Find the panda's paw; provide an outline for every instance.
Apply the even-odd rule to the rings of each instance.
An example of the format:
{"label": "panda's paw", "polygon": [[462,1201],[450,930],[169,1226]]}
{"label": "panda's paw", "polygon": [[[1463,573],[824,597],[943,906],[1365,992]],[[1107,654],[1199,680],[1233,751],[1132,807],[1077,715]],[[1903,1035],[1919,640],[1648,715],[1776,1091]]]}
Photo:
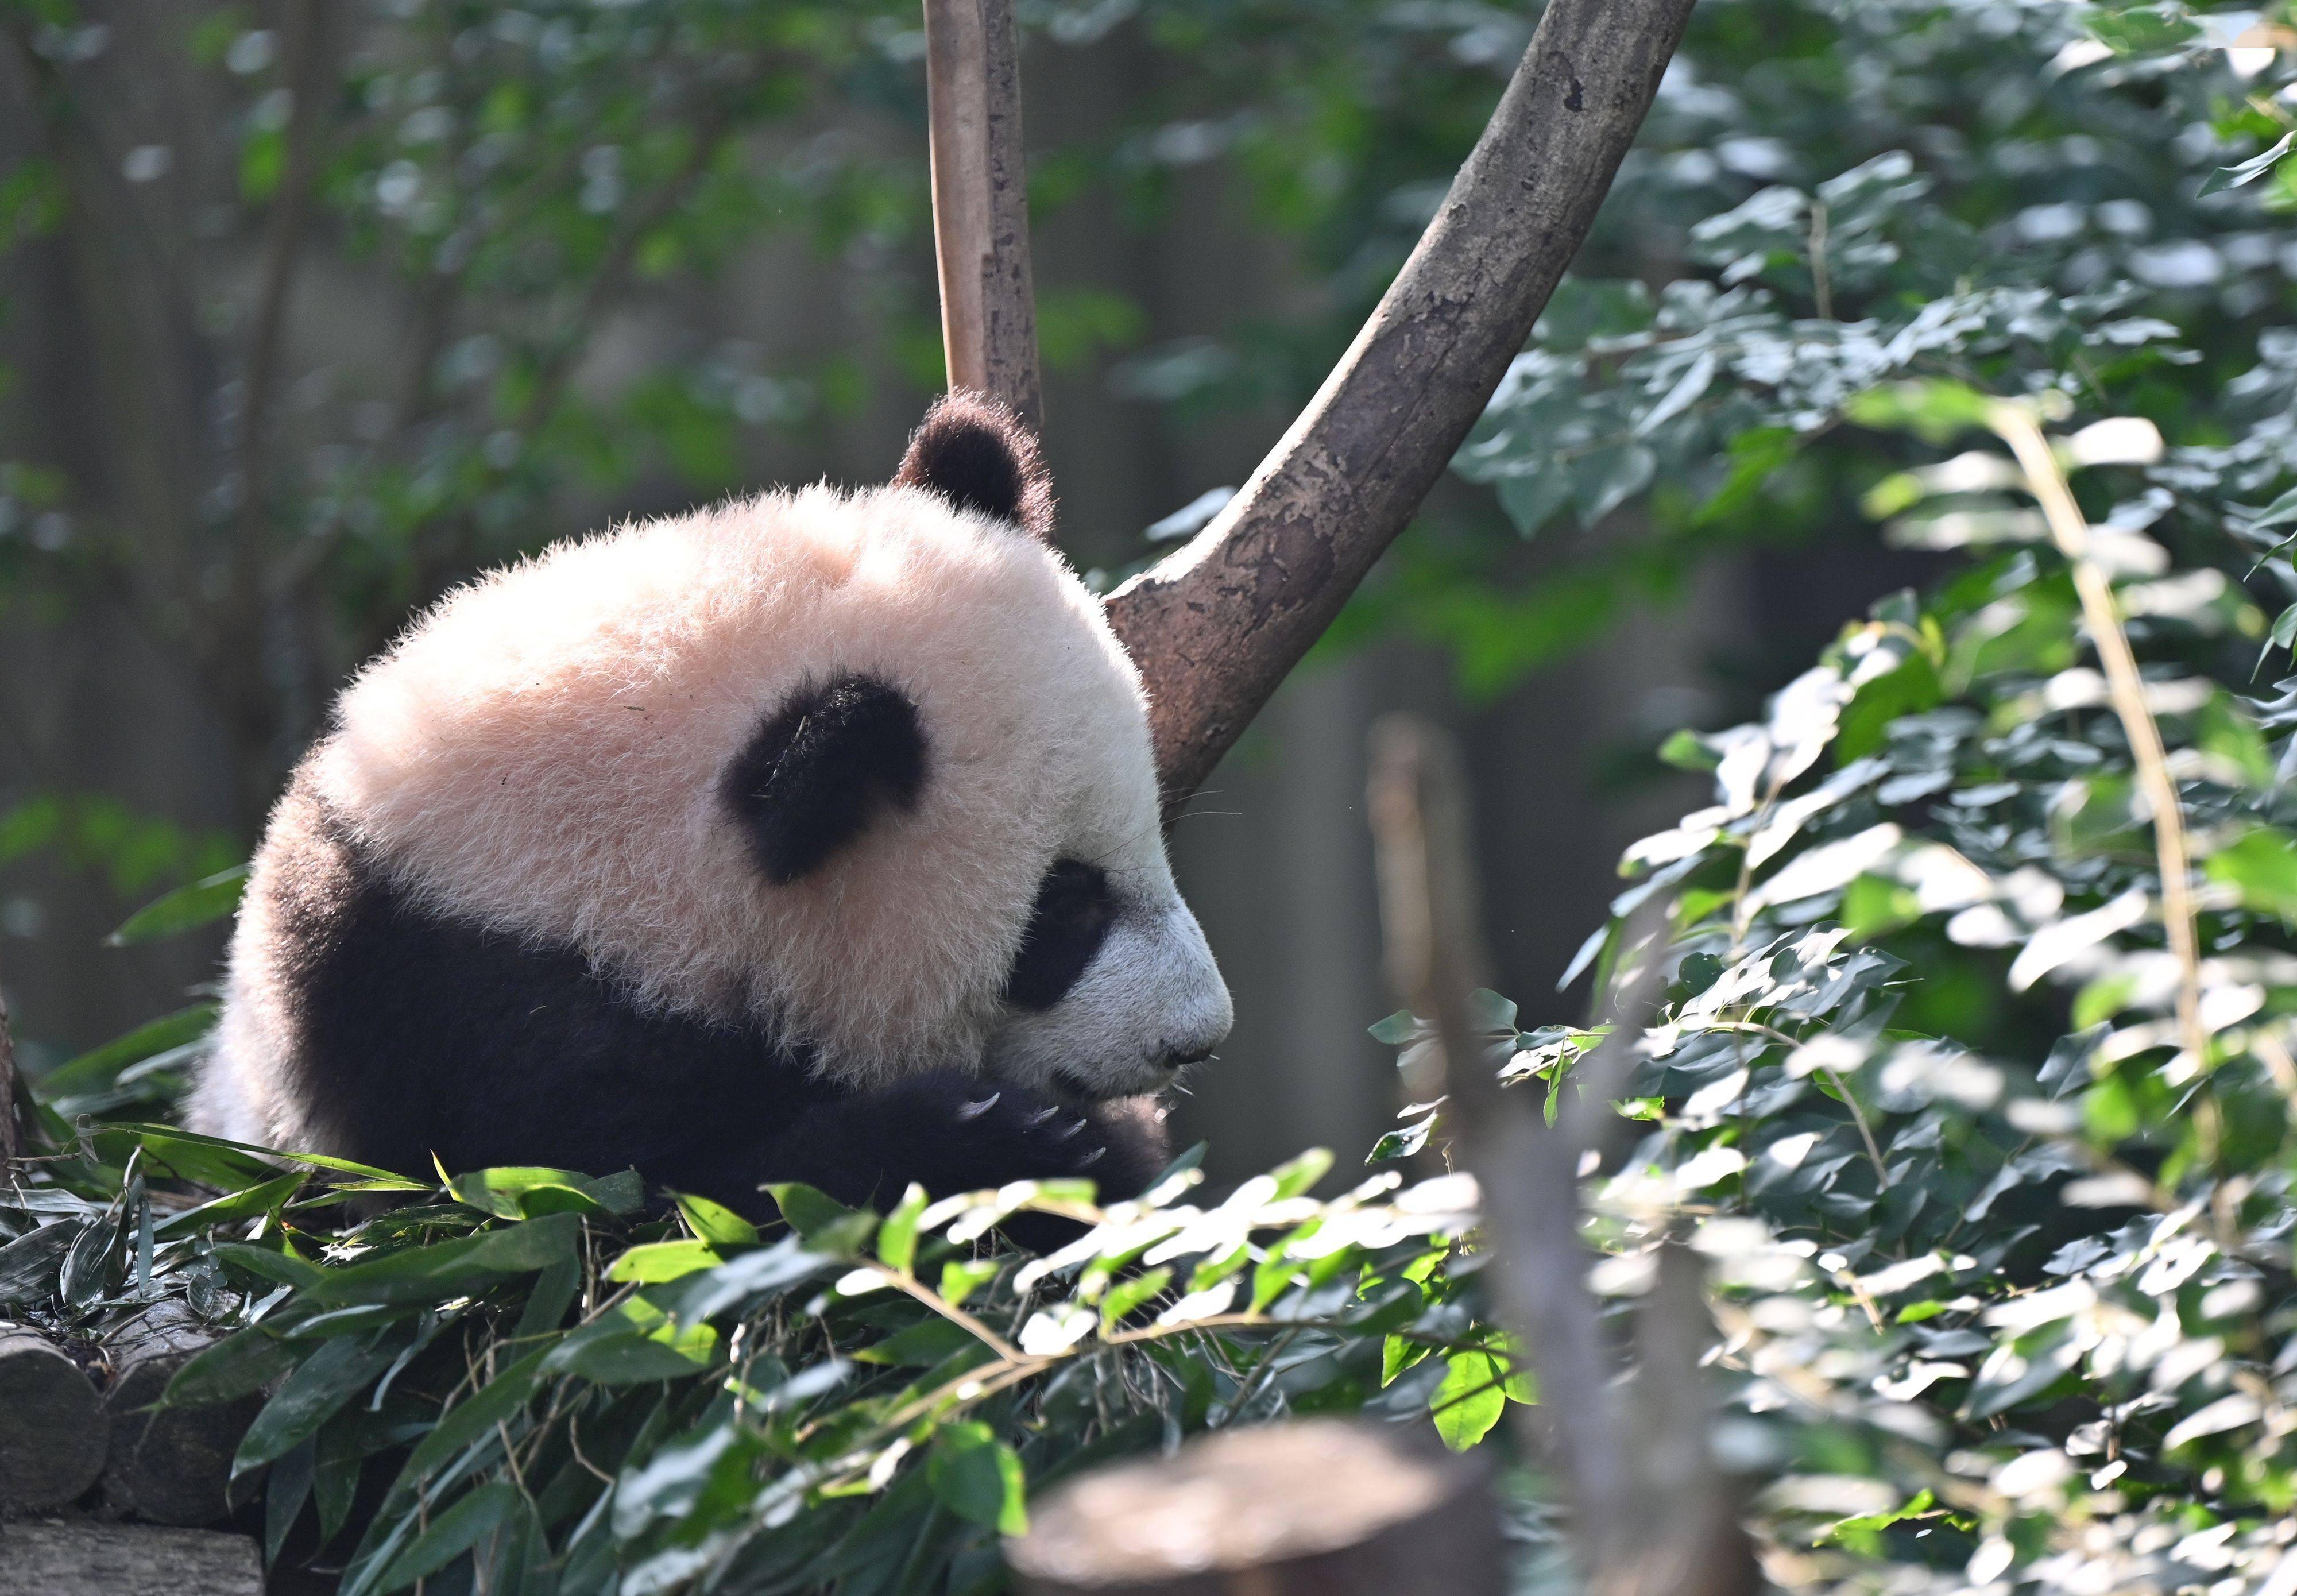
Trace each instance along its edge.
{"label": "panda's paw", "polygon": [[939,1190],[1004,1185],[1015,1180],[1101,1179],[1108,1173],[1116,1148],[1106,1125],[1091,1114],[1027,1088],[966,1079],[947,1107],[949,1139],[945,1147],[951,1164]]}

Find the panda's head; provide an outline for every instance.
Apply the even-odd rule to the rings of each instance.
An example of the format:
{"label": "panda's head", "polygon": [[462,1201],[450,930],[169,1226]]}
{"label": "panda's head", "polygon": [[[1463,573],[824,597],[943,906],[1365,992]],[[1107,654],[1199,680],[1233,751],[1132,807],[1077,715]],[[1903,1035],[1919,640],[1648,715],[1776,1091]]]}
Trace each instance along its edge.
{"label": "panda's head", "polygon": [[1219,1042],[1231,1022],[1230,998],[1165,856],[1142,687],[1098,605],[1047,542],[1051,499],[1033,439],[1006,413],[978,399],[950,399],[927,415],[891,485],[853,495],[820,488],[765,498],[565,546],[455,594],[359,678],[313,769],[322,791],[407,885],[437,907],[545,943],[571,944],[640,1002],[772,1029],[810,1049],[825,1075],[879,1085],[913,1069],[957,1065],[1087,1099],[1157,1091]]}

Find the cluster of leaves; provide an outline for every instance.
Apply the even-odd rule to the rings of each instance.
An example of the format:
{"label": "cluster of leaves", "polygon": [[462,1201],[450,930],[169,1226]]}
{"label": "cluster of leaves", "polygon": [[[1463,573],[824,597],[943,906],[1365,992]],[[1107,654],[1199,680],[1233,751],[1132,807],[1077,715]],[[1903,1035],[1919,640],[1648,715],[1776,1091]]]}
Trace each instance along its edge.
{"label": "cluster of leaves", "polygon": [[[1185,1158],[1139,1201],[1097,1207],[1089,1182],[1026,1184],[932,1202],[918,1189],[881,1220],[795,1186],[774,1189],[786,1227],[771,1235],[705,1199],[650,1204],[638,1178],[499,1168],[429,1185],[336,1159],[276,1156],[159,1124],[63,1119],[44,1107],[42,1126],[65,1149],[0,1201],[0,1307],[65,1339],[90,1338],[155,1302],[179,1304],[222,1337],[176,1374],[165,1401],[204,1404],[269,1393],[233,1462],[235,1490],[257,1497],[269,1556],[340,1568],[350,1596],[424,1590],[964,1592],[1002,1588],[997,1537],[1025,1527],[1027,1494],[1096,1460],[1173,1444],[1200,1429],[1303,1411],[1434,1412],[1454,1444],[1470,1444],[1527,1386],[1503,1339],[1474,1320],[1465,1234],[1473,1186],[1452,1176],[1409,1187],[1382,1172],[1332,1201],[1306,1197],[1331,1160],[1312,1153],[1206,1206],[1187,1200],[1198,1176]],[[1078,1238],[1044,1258],[999,1246],[992,1227],[1018,1210],[1061,1216]]]}
{"label": "cluster of leaves", "polygon": [[[1714,772],[1716,803],[1629,850],[1615,917],[1582,956],[1606,967],[1662,960],[1665,998],[1640,1031],[1620,1140],[1588,1188],[1598,1289],[1629,1296],[1646,1287],[1657,1241],[1689,1230],[1717,1261],[1720,1368],[1765,1483],[1756,1519],[1774,1578],[1857,1589],[2278,1590],[2296,1575],[2297,1436],[2297,679],[2252,690],[2266,617],[2243,582],[2290,580],[2254,572],[2254,522],[2227,511],[2211,558],[2172,559],[2155,499],[2254,487],[2202,482],[2193,451],[2161,448],[2146,424],[2108,419],[2057,441],[2092,522],[2085,560],[2110,582],[2118,629],[2140,662],[2143,707],[2118,706],[2068,558],[2023,506],[2033,485],[2009,456],[1980,447],[1882,485],[1876,507],[1988,527],[1976,560],[1928,600],[1889,599],[1773,699],[1762,721],[1667,745],[1675,762]],[[1945,438],[1999,412],[1974,391],[1938,385],[1868,395],[1852,413]],[[1567,1093],[1593,1032],[1515,1032],[1504,1009],[1489,1016],[1519,1089]],[[2160,736],[2188,849],[2184,897],[2165,891],[2142,723]],[[1410,1123],[1384,1151],[1403,1152],[1442,1136],[1441,1111]]]}
{"label": "cluster of leaves", "polygon": [[[2296,57],[2286,8],[1922,0],[1734,0],[1701,7],[1582,258],[1455,464],[1463,477],[1495,486],[1508,524],[1419,540],[1360,604],[1354,628],[1395,623],[1453,654],[1464,687],[1490,694],[1604,630],[1634,596],[1676,592],[1696,563],[1735,545],[1856,535],[1857,497],[1904,459],[1894,441],[1842,425],[1850,399],[1885,380],[1938,375],[2008,393],[2062,392],[2095,409],[2145,415],[2194,440],[2238,425],[2226,385],[2289,312],[2297,276],[2297,163],[2287,160]],[[1536,560],[1513,547],[1568,514],[1601,537],[1563,538]]]}

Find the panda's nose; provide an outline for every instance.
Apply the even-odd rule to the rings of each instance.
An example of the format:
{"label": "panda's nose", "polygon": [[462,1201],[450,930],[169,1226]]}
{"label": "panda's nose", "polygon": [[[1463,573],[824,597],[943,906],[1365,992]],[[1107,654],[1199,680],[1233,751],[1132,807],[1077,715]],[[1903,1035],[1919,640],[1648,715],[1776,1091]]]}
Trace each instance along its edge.
{"label": "panda's nose", "polygon": [[1157,1055],[1157,1063],[1161,1067],[1174,1070],[1202,1062],[1212,1057],[1216,1043],[1206,1042],[1194,1047],[1167,1041],[1161,1043]]}

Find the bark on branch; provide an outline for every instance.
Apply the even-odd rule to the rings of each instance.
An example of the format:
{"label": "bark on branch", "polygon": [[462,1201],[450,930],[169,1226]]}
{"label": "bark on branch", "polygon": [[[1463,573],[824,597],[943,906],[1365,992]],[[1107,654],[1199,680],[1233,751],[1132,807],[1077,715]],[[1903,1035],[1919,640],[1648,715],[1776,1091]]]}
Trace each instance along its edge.
{"label": "bark on branch", "polygon": [[1034,320],[1017,40],[1010,0],[925,0],[933,202],[949,386],[982,391],[1004,403],[1034,429],[1041,427],[1041,383]]}
{"label": "bark on branch", "polygon": [[1523,61],[1434,220],[1339,366],[1235,499],[1190,545],[1109,596],[1107,612],[1147,681],[1167,817],[1187,800],[1415,512],[1477,419],[1585,235],[1683,33],[1693,0],[1551,0]]}

